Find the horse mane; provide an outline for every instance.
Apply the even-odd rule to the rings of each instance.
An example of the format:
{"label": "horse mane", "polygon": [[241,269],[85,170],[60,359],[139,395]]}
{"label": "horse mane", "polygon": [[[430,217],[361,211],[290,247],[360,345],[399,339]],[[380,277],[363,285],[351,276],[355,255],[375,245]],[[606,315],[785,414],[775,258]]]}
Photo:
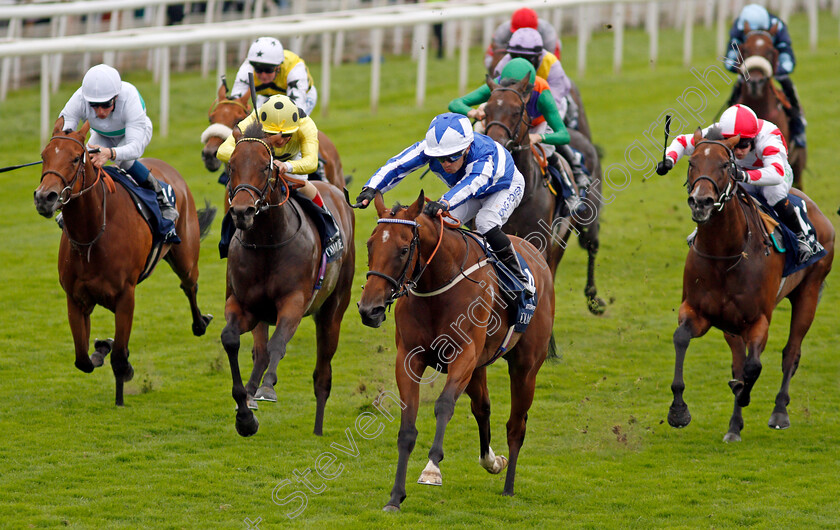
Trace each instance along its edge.
{"label": "horse mane", "polygon": [[399,202],[396,202],[394,206],[392,208],[390,214],[392,216],[396,215],[396,213],[404,208]]}
{"label": "horse mane", "polygon": [[249,138],[260,139],[264,139],[266,135],[262,128],[262,123],[258,120],[249,124],[243,132],[242,137]]}
{"label": "horse mane", "polygon": [[710,140],[717,140],[717,141],[725,139],[720,128],[716,126],[712,126],[707,132],[704,138]]}

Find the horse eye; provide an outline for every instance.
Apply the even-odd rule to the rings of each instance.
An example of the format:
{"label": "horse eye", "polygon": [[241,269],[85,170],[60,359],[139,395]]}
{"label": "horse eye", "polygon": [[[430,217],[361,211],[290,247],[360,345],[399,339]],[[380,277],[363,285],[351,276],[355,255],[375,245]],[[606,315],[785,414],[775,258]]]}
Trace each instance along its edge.
{"label": "horse eye", "polygon": [[81,157],[80,156],[76,156],[73,161],[74,164],[79,163],[81,159]]}
{"label": "horse eye", "polygon": [[409,248],[408,247],[404,247],[401,249],[401,253],[404,257],[404,255],[408,254],[409,250]]}

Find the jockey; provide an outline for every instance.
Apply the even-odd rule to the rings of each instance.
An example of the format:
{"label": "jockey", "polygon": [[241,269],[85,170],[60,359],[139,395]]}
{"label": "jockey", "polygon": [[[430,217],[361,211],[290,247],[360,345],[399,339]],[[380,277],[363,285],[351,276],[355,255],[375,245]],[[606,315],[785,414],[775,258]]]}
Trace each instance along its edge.
{"label": "jockey", "polygon": [[537,30],[542,38],[544,49],[559,58],[561,54],[562,44],[554,27],[544,19],[539,19],[536,12],[529,8],[520,8],[513,13],[510,22],[503,22],[495,29],[492,40],[485,53],[485,68],[489,69],[492,63],[495,50],[506,49],[513,33],[522,28],[531,28]]}
{"label": "jockey", "polygon": [[[151,174],[149,169],[138,160],[142,155],[152,139],[153,125],[146,113],[145,102],[135,86],[122,80],[117,70],[105,64],[100,64],[90,68],[84,76],[81,87],[73,94],[60,113],[68,130],[75,130],[79,122],[89,121],[91,133],[88,148],[100,152],[90,154],[91,163],[98,170],[110,160],[130,175],[140,186],[155,192],[162,216],[174,223],[180,214],[164,195],[159,183]],[[175,235],[173,227],[167,239]]]}
{"label": "jockey", "polygon": [[[562,174],[562,168],[554,149],[569,162],[578,187],[583,197],[590,184],[589,178],[582,168],[580,154],[568,145],[570,140],[569,134],[558,112],[555,100],[546,80],[538,76],[532,64],[520,57],[509,61],[501,72],[498,81],[503,87],[521,81],[526,75],[530,75],[530,81],[534,84],[526,107],[531,120],[529,134],[532,144],[542,143],[549,160]],[[480,107],[475,109],[471,107],[487,102],[492,91],[486,83],[470,93],[449,103],[449,110],[465,115],[475,120],[482,121],[485,117],[484,109]]]}
{"label": "jockey", "polygon": [[[789,76],[793,71],[796,64],[790,36],[786,24],[775,15],[770,13],[763,6],[756,4],[748,4],[743,9],[730,28],[730,43],[724,63],[729,70],[736,73],[740,71],[738,46],[745,42],[747,36],[744,30],[746,21],[751,31],[763,31],[768,32],[775,24],[777,28],[776,34],[772,36],[774,46],[779,53],[777,70],[774,77],[781,85],[785,95],[791,105],[790,109],[785,109],[791,120],[791,135],[795,144],[804,148],[806,144],[805,128],[807,123],[803,117],[798,94]],[[739,76],[727,105],[731,106],[737,101],[744,80]]]}
{"label": "jockey", "polygon": [[[318,130],[314,121],[286,95],[273,95],[259,107],[260,119],[263,131],[269,135],[282,135],[280,144],[274,146],[273,161],[278,173],[278,177],[283,176],[293,181],[304,184],[296,193],[310,200],[318,209],[325,221],[324,246],[325,250],[340,239],[339,230],[335,220],[327,208],[318,190],[308,179],[308,175],[314,172],[318,166],[318,153],[319,149]],[[232,133],[219,148],[216,156],[221,162],[228,163],[237,143]],[[257,119],[257,113],[253,112],[237,125],[240,131],[245,131],[249,125]],[[340,244],[336,251],[341,251]]]}
{"label": "jockey", "polygon": [[539,32],[531,28],[521,28],[514,33],[509,42],[507,49],[507,53],[497,64],[494,71],[494,76],[499,76],[510,60],[514,58],[522,58],[530,62],[536,70],[536,75],[546,80],[557,105],[558,110],[566,125],[573,128],[577,127],[577,106],[570,96],[571,86],[571,81],[565,72],[557,56],[543,48],[543,41]]}
{"label": "jockey", "polygon": [[[794,207],[787,197],[793,181],[793,174],[787,158],[787,147],[779,129],[769,121],[758,119],[749,107],[739,104],[728,108],[722,114],[719,122],[702,130],[704,135],[713,127],[718,128],[725,139],[740,135],[739,143],[732,149],[737,169],[734,179],[741,183],[748,192],[755,195],[761,195],[776,212],[781,220],[795,233],[799,242],[800,263],[804,263],[812,256],[821,250],[819,243],[810,241]],[[694,150],[694,140],[692,134],[678,135],[667,150],[665,159],[658,164],[656,170],[658,174],[665,175],[682,156],[691,154]]]}
{"label": "jockey", "polygon": [[235,99],[249,92],[250,88],[247,74],[254,73],[257,96],[257,106],[262,106],[271,95],[282,94],[287,96],[310,116],[317,102],[317,91],[312,77],[303,59],[293,52],[284,49],[279,40],[269,37],[261,37],[256,39],[249,49],[246,61],[242,63],[236,75],[236,79],[231,91],[231,97]]}
{"label": "jockey", "polygon": [[417,142],[389,160],[367,181],[356,201],[358,206],[364,208],[373,200],[375,193],[388,191],[414,170],[428,163],[430,169],[451,188],[440,200],[428,203],[423,212],[432,217],[445,210],[464,223],[475,219],[476,230],[485,236],[491,249],[524,287],[529,298],[534,296],[534,290],[520,266],[511,242],[501,228],[521,201],[525,186],[523,177],[516,167],[509,152],[490,138],[480,133],[474,133],[468,119],[456,113],[443,113],[432,120],[424,140]]}

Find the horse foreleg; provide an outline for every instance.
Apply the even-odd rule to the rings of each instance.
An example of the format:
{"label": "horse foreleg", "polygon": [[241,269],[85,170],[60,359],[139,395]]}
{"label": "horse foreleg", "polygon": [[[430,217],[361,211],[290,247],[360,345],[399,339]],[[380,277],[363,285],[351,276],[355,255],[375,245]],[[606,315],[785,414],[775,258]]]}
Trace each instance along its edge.
{"label": "horse foreleg", "polygon": [[671,387],[673,395],[673,400],[668,413],[668,422],[672,427],[679,428],[687,426],[692,419],[683,397],[685,386],[683,375],[683,369],[685,356],[690,340],[706,333],[711,325],[707,320],[699,316],[684,302],[680,308],[680,324],[674,333],[673,340],[675,351],[675,362],[674,377]]}
{"label": "horse foreleg", "polygon": [[493,474],[499,473],[507,464],[507,459],[503,456],[495,454],[490,446],[491,434],[489,421],[491,410],[489,395],[486,382],[486,369],[482,367],[475,370],[465,390],[471,399],[471,409],[478,425],[480,450],[479,462],[484,469]]}
{"label": "horse foreleg", "polygon": [[244,437],[251,436],[257,432],[259,425],[258,421],[248,406],[247,399],[247,393],[242,382],[238,360],[238,356],[240,345],[240,335],[253,328],[255,324],[251,323],[234,296],[229,296],[226,302],[225,313],[226,324],[221,334],[221,341],[228,356],[233,384],[232,395],[237,405],[235,426],[238,433]]}
{"label": "horse foreleg", "polygon": [[[268,324],[260,321],[252,331],[253,343],[252,357],[253,363],[252,373],[246,386],[247,395],[250,408],[255,409],[257,404],[251,402],[257,395],[260,383],[269,363],[269,359],[267,347],[268,337]],[[262,399],[269,400],[262,396],[259,397]]]}
{"label": "horse foreleg", "polygon": [[184,292],[189,302],[192,319],[192,331],[195,336],[203,336],[207,327],[213,316],[209,314],[202,315],[197,303],[198,259],[198,245],[196,240],[195,249],[191,250],[192,245],[184,241],[180,244],[174,246],[164,258],[169,264],[181,281],[180,286]]}
{"label": "horse foreleg", "polygon": [[446,428],[453,415],[456,402],[465,389],[471,378],[475,365],[476,352],[474,342],[464,346],[457,358],[449,366],[447,378],[442,391],[435,403],[436,430],[432,445],[429,451],[429,461],[417,483],[435,485],[442,485],[442,480],[439,463],[444,459],[443,441]]}
{"label": "horse foreleg", "polygon": [[400,343],[399,329],[397,331],[398,353],[395,364],[396,379],[401,401],[405,406],[401,412],[401,422],[398,437],[398,461],[394,484],[391,492],[389,501],[383,509],[385,511],[399,511],[401,504],[407,496],[405,487],[407,471],[407,466],[410,455],[414,448],[418,432],[415,425],[419,403],[419,388],[420,380],[426,367],[420,355],[412,355],[407,358],[406,349]]}
{"label": "horse foreleg", "polygon": [[277,381],[277,368],[280,360],[285,357],[287,344],[291,339],[300,323],[303,312],[303,301],[296,298],[291,300],[283,299],[277,304],[277,318],[275,330],[267,344],[267,348],[269,359],[268,367],[263,377],[263,381],[256,395],[257,399],[277,402],[277,396],[274,387]]}
{"label": "horse foreleg", "polygon": [[527,414],[533,401],[537,373],[542,363],[524,362],[528,358],[523,350],[518,350],[525,345],[521,343],[517,345],[517,354],[508,359],[508,368],[510,380],[511,400],[511,412],[507,425],[507,438],[509,450],[509,458],[503,494],[507,496],[513,496],[516,467],[519,453],[523,444],[526,430]]}
{"label": "horse foreleg", "polygon": [[116,406],[123,406],[123,395],[124,383],[130,381],[134,375],[133,368],[128,360],[129,354],[128,344],[131,332],[135,305],[134,286],[130,286],[121,295],[115,306],[115,332],[111,355],[111,364],[115,379],[116,387]]}
{"label": "horse foreleg", "polygon": [[746,341],[748,349],[748,354],[744,363],[743,378],[743,389],[740,393],[736,395],[738,403],[741,407],[745,407],[749,405],[751,391],[760,375],[762,368],[760,357],[765,347],[768,336],[770,322],[769,319],[762,315],[758,320],[748,331],[746,335]]}
{"label": "horse foreleg", "polygon": [[76,362],[74,363],[76,368],[86,373],[92,373],[95,367],[90,358],[88,353],[90,333],[90,312],[81,307],[68,295],[67,300],[68,318],[74,342]]}
{"label": "horse foreleg", "polygon": [[735,396],[733,411],[729,424],[729,428],[723,439],[724,442],[741,441],[740,433],[744,424],[742,414],[742,407],[739,403],[739,397],[744,388],[743,377],[744,369],[746,358],[746,345],[744,341],[740,336],[727,333],[724,333],[724,337],[729,346],[732,353],[732,379],[729,384]]}
{"label": "horse foreleg", "polygon": [[342,297],[341,293],[335,292],[314,316],[316,327],[317,353],[316,367],[313,373],[313,383],[316,402],[316,413],[314,429],[314,435],[322,435],[325,406],[331,391],[332,374],[331,361],[336,352],[339,340],[342,317],[349,303],[349,292]]}
{"label": "horse foreleg", "polygon": [[598,229],[594,227],[581,233],[579,240],[586,250],[588,254],[587,279],[585,290],[585,295],[587,299],[587,307],[592,314],[599,315],[604,314],[606,307],[606,302],[597,296],[597,289],[595,283],[595,260],[599,248]]}
{"label": "horse foreleg", "polygon": [[790,382],[797,369],[801,355],[801,344],[813,321],[818,303],[821,282],[811,282],[805,285],[801,285],[790,297],[791,303],[791,320],[788,340],[783,350],[782,365],[782,372],[783,376],[780,389],[775,398],[775,405],[767,426],[773,429],[786,429],[791,425],[787,411],[787,406],[790,402],[789,389]]}

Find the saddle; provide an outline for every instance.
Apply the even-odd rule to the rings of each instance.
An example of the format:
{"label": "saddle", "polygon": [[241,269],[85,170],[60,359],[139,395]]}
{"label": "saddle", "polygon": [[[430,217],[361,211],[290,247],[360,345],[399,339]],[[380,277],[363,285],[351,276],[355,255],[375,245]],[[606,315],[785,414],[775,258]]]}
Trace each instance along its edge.
{"label": "saddle", "polygon": [[[125,188],[139,213],[151,230],[153,240],[152,247],[148,256],[143,270],[138,279],[138,284],[148,277],[153,271],[161,256],[164,244],[171,243],[180,243],[180,239],[176,236],[170,237],[167,241],[166,237],[174,228],[174,223],[170,220],[162,217],[155,192],[139,186],[130,175],[120,168],[115,166],[106,166],[102,169],[116,182]],[[177,204],[173,188],[168,183],[158,180],[163,192],[172,204]]]}

